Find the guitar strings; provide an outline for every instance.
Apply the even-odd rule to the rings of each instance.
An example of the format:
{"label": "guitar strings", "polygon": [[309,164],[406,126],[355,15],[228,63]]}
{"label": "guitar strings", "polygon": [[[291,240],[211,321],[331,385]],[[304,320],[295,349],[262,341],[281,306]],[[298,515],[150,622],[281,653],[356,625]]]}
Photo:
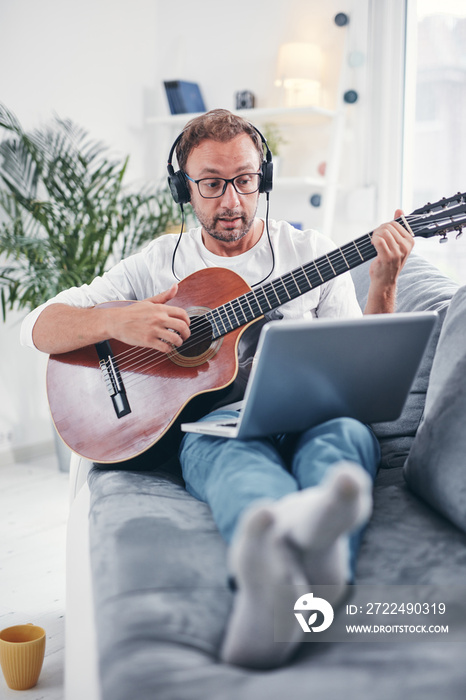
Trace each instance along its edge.
{"label": "guitar strings", "polygon": [[[341,264],[342,260],[351,262],[344,269],[334,274],[338,275],[354,267],[361,255],[365,256],[368,252],[372,252],[371,234],[367,234],[366,239],[358,240],[359,246],[354,242],[354,250],[350,249],[351,243],[344,246],[346,255],[339,248],[331,252],[315,261],[310,261],[307,265],[292,271],[286,275],[297,282],[302,284],[309,281],[304,267],[314,266],[321,278],[317,263],[324,264],[329,263],[335,272],[335,265]],[[119,362],[121,371],[142,371],[148,366],[155,367],[178,353],[177,347],[167,354],[151,348],[143,348],[133,347],[114,357]],[[263,312],[248,320],[238,300],[252,294],[257,299],[257,293],[262,291],[271,309],[265,289],[271,290],[275,295],[279,304],[286,303],[287,299],[280,299],[279,292],[275,289],[274,284],[278,284],[287,291],[282,277],[255,290],[250,290],[237,299],[232,300],[223,305],[223,307],[230,306],[237,322],[236,329],[260,316]],[[212,337],[212,330],[207,330],[200,334],[196,333],[197,327],[204,325],[206,316],[213,312],[209,312],[193,319],[190,326],[191,336],[183,345],[185,350]],[[407,215],[406,218],[414,232],[426,227],[426,215],[421,214],[415,215]],[[439,221],[443,222],[447,221],[455,223],[450,214],[454,206],[444,212],[439,212],[436,220],[431,222],[434,227]],[[245,318],[244,323],[239,321],[236,312]],[[160,355],[160,359],[154,363],[154,356]],[[231,331],[225,329],[225,334]],[[236,302],[237,309],[233,308]],[[310,289],[316,288],[311,285]],[[401,219],[396,220],[401,223]]]}
{"label": "guitar strings", "polygon": [[[205,314],[198,317],[197,317],[192,320],[190,328],[192,333],[195,332],[197,325],[202,324],[206,325],[205,324],[205,315],[207,314]],[[335,256],[341,255],[341,252],[338,250],[334,251],[331,251],[327,257],[332,265],[333,268],[335,261],[336,263]],[[195,343],[200,342],[207,339],[209,335],[208,331],[205,336],[201,336],[197,335],[195,338]],[[423,215],[411,215],[408,217],[414,224],[414,219],[421,218],[419,219],[425,218],[421,216]],[[298,268],[297,273],[301,276],[301,280],[304,280],[303,276],[305,273],[303,272],[303,268]],[[236,300],[230,300],[230,301],[226,303],[231,305],[232,306],[235,302],[238,304],[240,303]],[[293,272],[287,273],[295,278],[296,276],[296,271],[291,271]],[[238,309],[240,313],[244,316],[244,313],[240,305]],[[358,257],[353,251],[353,258],[355,258],[357,263],[358,261]],[[319,262],[326,262],[325,258],[324,258]],[[272,287],[273,290],[273,282],[269,283]],[[248,292],[242,296],[245,296],[250,293]],[[235,309],[233,307],[233,313],[235,313]],[[369,239],[368,243],[372,246]],[[347,256],[345,257],[348,257],[348,251],[345,252],[347,252]],[[309,264],[310,265],[312,264],[312,260]],[[248,318],[247,320],[246,318],[246,322],[248,322]],[[249,319],[249,320],[253,320],[254,319]]]}
{"label": "guitar strings", "polygon": [[[354,263],[359,261],[360,255],[358,249],[365,255],[367,251],[371,251],[371,245],[370,237],[361,245],[355,246],[354,250],[346,251],[346,257],[338,250],[333,251],[319,260],[320,264],[329,262],[333,270],[339,264],[344,260],[346,264],[341,272],[345,271],[354,265]],[[205,315],[193,320],[191,327],[192,337],[191,342],[187,341],[184,345],[185,349],[193,346],[200,342],[209,338],[211,331],[207,331],[200,335],[196,333],[196,327],[200,324],[205,326]],[[128,359],[135,356],[138,361],[144,360],[153,353],[149,347],[148,349],[136,350],[132,349],[115,357],[119,360]],[[307,281],[307,276],[303,268],[299,268],[290,274],[294,280],[301,284]],[[236,301],[237,306],[237,310],[241,315],[245,316],[244,311],[237,300],[232,300],[228,303],[231,307],[236,318],[236,313],[233,305]],[[288,299],[280,299],[277,292],[274,288],[274,282],[268,284],[281,304]],[[137,365],[127,365],[124,369],[129,370],[134,369]],[[318,272],[317,261],[311,261],[308,266],[315,265]],[[172,356],[172,353],[161,353],[163,357],[168,356]],[[254,319],[245,317],[246,323]],[[256,297],[256,292],[252,290],[252,294]],[[278,280],[279,284],[283,284],[282,280]],[[350,265],[345,261],[350,260]],[[244,323],[237,322],[242,326]],[[141,364],[139,368],[144,367]],[[177,352],[176,348],[173,352]]]}
{"label": "guitar strings", "polygon": [[[149,348],[138,349],[132,348],[114,357],[121,364],[120,368],[124,371],[141,371],[150,365],[154,368],[160,363],[171,357],[179,351],[175,349],[170,353],[165,353]],[[317,261],[312,261],[307,265],[315,267],[320,277],[317,263],[324,264],[330,263],[333,270],[345,260],[343,272],[351,268],[361,259],[361,254],[366,255],[368,251],[372,251],[372,245],[369,233],[367,239],[359,242],[359,246],[354,243],[354,249],[345,251],[346,256],[339,250],[330,251],[328,255],[323,257]],[[205,325],[205,315],[192,320],[191,329],[192,336],[184,343],[184,349],[191,347],[211,337],[211,330],[201,334],[196,334],[196,327],[200,324]],[[299,283],[309,282],[303,266],[287,274]],[[266,286],[271,288],[280,304],[288,300],[279,298],[273,282]],[[232,306],[236,302],[238,307],[237,311],[245,316],[244,312],[237,300],[232,300],[226,303]],[[161,355],[159,360],[154,363],[154,355]],[[257,298],[256,291],[251,291],[246,294],[251,294]],[[123,364],[132,358],[136,362]],[[255,318],[249,319],[245,318],[246,323]],[[279,278],[278,283],[284,284]],[[240,326],[246,324],[238,322]],[[232,312],[236,315],[234,307]],[[271,309],[273,306],[268,302]]]}
{"label": "guitar strings", "polygon": [[[172,352],[166,353],[149,348],[140,348],[136,349],[132,348],[129,352],[114,356],[119,362],[119,370],[128,372],[133,371],[141,372],[147,368],[154,370],[160,364],[168,360],[178,353],[178,349],[173,350]],[[191,347],[202,341],[211,338],[211,332],[200,334],[193,333],[192,342],[186,341],[183,348]],[[332,260],[332,267],[343,261],[338,251],[331,251],[328,255],[321,259],[321,263],[326,263],[327,259]],[[359,249],[364,253],[367,251],[363,249],[370,250],[371,244],[369,238],[363,246],[359,245]],[[351,264],[358,261],[360,255],[355,248],[352,254]],[[308,280],[302,268],[297,271],[301,278],[301,282]],[[127,380],[126,385],[132,385],[134,382]],[[350,260],[350,256],[347,251],[346,259]],[[346,265],[344,269],[349,269]],[[297,274],[293,275],[296,279]]]}
{"label": "guitar strings", "polygon": [[[360,257],[358,251],[354,250],[351,257],[348,253],[344,257],[337,251],[332,251],[320,260],[321,265],[330,263],[332,268],[338,267],[346,259],[351,261],[351,264],[359,261]],[[237,319],[238,315],[246,316],[237,298],[226,303],[223,307],[232,306],[231,310]],[[307,281],[306,273],[303,268],[299,268],[288,274],[301,285]],[[212,312],[208,312],[200,317],[195,317],[191,323],[191,333],[196,332],[198,326],[205,326],[205,317]],[[280,290],[276,291],[274,284],[281,284],[283,289],[283,283],[280,279],[275,282],[271,282],[264,286],[271,288],[280,303],[285,303],[287,299],[279,299]],[[134,353],[134,349],[132,348],[114,357],[120,359],[131,357]],[[211,330],[207,330],[204,334],[195,336],[195,344],[209,337]],[[250,295],[257,299],[257,293],[264,290],[250,290],[243,295],[243,297]],[[364,247],[360,246],[359,247],[363,254],[365,253]],[[307,264],[310,266],[315,265],[315,260]],[[343,271],[350,269],[346,263]],[[242,321],[238,320],[238,325],[245,325]],[[254,319],[254,317],[245,320],[246,323]],[[365,245],[366,250],[370,250],[369,246]],[[273,308],[270,302],[268,307]],[[288,294],[288,300],[292,298]],[[261,316],[263,312],[256,315]],[[234,308],[235,302],[237,309]]]}

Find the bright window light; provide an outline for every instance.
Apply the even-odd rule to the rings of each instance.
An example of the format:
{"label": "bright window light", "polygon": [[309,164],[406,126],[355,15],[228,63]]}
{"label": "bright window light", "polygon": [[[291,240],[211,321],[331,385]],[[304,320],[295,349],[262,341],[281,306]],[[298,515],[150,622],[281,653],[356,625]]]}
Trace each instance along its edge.
{"label": "bright window light", "polygon": [[[408,7],[405,121],[403,202],[406,211],[466,190],[466,131],[465,127],[466,107],[466,2],[462,0],[410,0]],[[439,245],[438,239],[416,239],[416,251],[430,260],[446,273],[461,283],[466,283],[466,232],[458,242],[451,233],[447,244]]]}

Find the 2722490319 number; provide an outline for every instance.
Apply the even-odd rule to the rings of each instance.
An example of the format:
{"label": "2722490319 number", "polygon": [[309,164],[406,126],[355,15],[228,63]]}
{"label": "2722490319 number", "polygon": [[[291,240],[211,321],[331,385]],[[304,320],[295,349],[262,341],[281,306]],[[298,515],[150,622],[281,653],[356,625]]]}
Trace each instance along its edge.
{"label": "2722490319 number", "polygon": [[369,602],[365,604],[365,614],[379,614],[394,615],[399,614],[403,615],[436,614],[443,615],[446,611],[446,607],[445,603],[409,602],[376,602]]}

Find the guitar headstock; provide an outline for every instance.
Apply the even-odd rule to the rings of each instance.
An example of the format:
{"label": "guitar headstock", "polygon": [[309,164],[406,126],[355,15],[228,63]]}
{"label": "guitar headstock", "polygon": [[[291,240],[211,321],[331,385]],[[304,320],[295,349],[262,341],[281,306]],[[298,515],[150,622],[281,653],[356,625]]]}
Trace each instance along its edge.
{"label": "guitar headstock", "polygon": [[446,233],[453,231],[457,231],[457,236],[461,235],[463,227],[466,226],[466,193],[459,193],[451,197],[444,198],[434,203],[429,203],[423,207],[417,209],[407,216],[406,219],[414,235],[429,238],[435,236],[441,236],[441,241],[446,240]]}

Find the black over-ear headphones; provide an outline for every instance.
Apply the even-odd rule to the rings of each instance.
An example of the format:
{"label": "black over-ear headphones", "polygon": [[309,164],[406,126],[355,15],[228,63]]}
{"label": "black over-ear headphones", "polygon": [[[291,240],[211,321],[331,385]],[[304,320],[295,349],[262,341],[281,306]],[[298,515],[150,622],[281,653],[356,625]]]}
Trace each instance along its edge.
{"label": "black over-ear headphones", "polygon": [[[170,149],[167,166],[168,174],[168,182],[171,193],[175,202],[181,205],[188,203],[191,198],[189,187],[185,174],[180,169],[175,173],[172,163],[173,156],[176,148],[184,133],[183,131],[177,138]],[[260,137],[266,151],[265,158],[262,162],[261,167],[261,180],[259,190],[260,193],[268,193],[272,190],[273,184],[273,170],[272,153],[263,134],[253,125],[251,124]]]}

